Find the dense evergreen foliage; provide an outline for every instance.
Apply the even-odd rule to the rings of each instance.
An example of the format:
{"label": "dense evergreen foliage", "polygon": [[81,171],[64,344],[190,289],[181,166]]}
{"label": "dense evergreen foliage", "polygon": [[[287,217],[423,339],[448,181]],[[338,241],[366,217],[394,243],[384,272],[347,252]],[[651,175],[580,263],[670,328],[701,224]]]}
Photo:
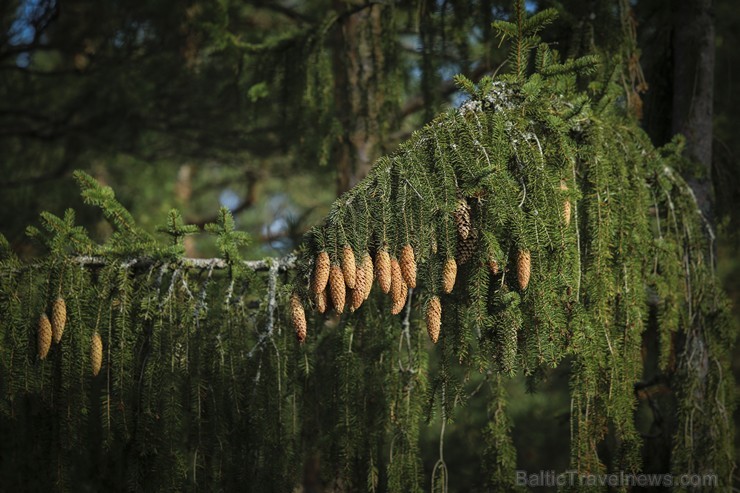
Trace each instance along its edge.
{"label": "dense evergreen foliage", "polygon": [[[723,485],[732,482],[733,386],[729,364],[734,337],[725,300],[713,276],[712,231],[700,213],[690,189],[675,170],[681,165],[681,140],[657,150],[628,114],[617,74],[589,57],[562,61],[537,36],[555,14],[548,9],[528,18],[520,1],[514,18],[494,24],[503,37],[512,39],[511,74],[474,83],[460,76],[458,82],[471,98],[459,109],[443,113],[374,165],[369,175],[336,201],[324,223],[312,231],[297,256],[246,263],[239,250],[249,240],[226,209],[205,230],[217,239],[219,260],[185,259],[183,239],[197,230],[173,211],[161,231],[168,241],[160,241],[142,229],[109,189],[82,172],[75,174],[87,203],[100,207],[115,231],[102,245],[91,240],[70,209],[64,217],[42,214],[43,231],[29,227],[28,234],[46,246],[47,255],[31,263],[21,262],[3,241],[0,269],[0,379],[1,489],[84,489],[289,491],[298,483],[316,482],[343,491],[421,491],[430,480],[422,475],[418,433],[425,420],[451,418],[453,410],[468,399],[463,385],[473,371],[486,375],[480,397],[488,398],[489,424],[484,433],[486,484],[497,491],[511,489],[516,461],[502,381],[519,371],[534,380],[566,359],[571,363],[571,463],[579,472],[641,471],[642,438],[635,426],[635,385],[643,377],[642,334],[649,323],[659,328],[661,368],[675,366],[674,343],[679,337],[692,365],[676,369],[683,385],[677,390],[678,422],[672,469],[676,472],[717,473]],[[350,246],[359,265],[364,255],[387,251],[397,259],[407,244],[414,249],[419,278],[399,316],[391,315],[391,301],[377,288],[357,311],[339,316],[316,315],[310,290],[315,258],[323,250],[335,267],[345,265],[344,248]],[[66,301],[66,330],[44,359],[39,353],[39,319],[60,296]],[[306,344],[295,342],[288,299],[297,292],[309,313]],[[423,314],[435,296],[441,299],[442,327],[436,347],[428,343]],[[448,476],[442,443],[432,487],[442,491]],[[94,377],[91,367],[94,334],[103,339],[102,370]],[[451,258],[459,265],[451,294],[443,291],[444,265]],[[430,373],[427,362],[430,349],[440,355],[440,368]],[[598,451],[607,439],[617,444],[608,461]],[[698,409],[695,398],[713,395],[713,407]],[[460,226],[461,203],[469,216],[470,231]]]}

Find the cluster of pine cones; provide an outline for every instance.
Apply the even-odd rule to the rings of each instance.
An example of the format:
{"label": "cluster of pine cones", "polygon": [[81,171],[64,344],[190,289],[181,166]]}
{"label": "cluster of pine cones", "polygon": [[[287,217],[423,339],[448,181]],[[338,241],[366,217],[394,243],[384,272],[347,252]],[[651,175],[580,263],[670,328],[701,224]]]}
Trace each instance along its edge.
{"label": "cluster of pine cones", "polygon": [[[391,295],[392,303],[391,313],[395,315],[401,312],[406,303],[408,288],[416,288],[416,265],[414,250],[408,243],[402,249],[398,259],[391,256],[386,248],[379,250],[373,262],[369,253],[365,252],[359,264],[351,247],[347,244],[342,249],[340,263],[332,265],[327,251],[318,252],[310,288],[318,311],[323,314],[331,304],[337,314],[342,314],[347,303],[352,313],[368,298],[375,278],[383,292]],[[443,266],[442,289],[445,294],[451,293],[456,281],[458,265],[467,263],[473,255],[477,246],[477,232],[472,228],[471,209],[465,198],[459,198],[454,215],[458,238],[456,258],[449,257]],[[427,303],[425,317],[428,335],[435,344],[440,336],[442,307],[439,296],[433,296]],[[298,340],[303,343],[307,335],[307,325],[304,307],[299,296],[294,293],[291,297],[291,316]],[[531,252],[521,248],[516,255],[517,280],[520,289],[525,290],[529,284],[531,272]],[[566,227],[570,224],[571,204],[567,199],[563,202],[562,215]],[[488,266],[493,275],[498,275],[500,267],[496,259],[489,259]],[[560,185],[560,191],[567,192],[568,188],[564,181]]]}
{"label": "cluster of pine cones", "polygon": [[[353,249],[347,244],[342,248],[341,263],[332,265],[328,254],[325,250],[317,254],[311,286],[311,291],[319,313],[323,313],[328,309],[330,302],[336,313],[342,314],[347,304],[350,312],[356,311],[370,295],[373,282],[377,279],[378,285],[383,292],[391,295],[392,303],[391,311],[393,315],[400,313],[406,303],[408,288],[416,288],[416,262],[413,248],[407,244],[402,249],[398,260],[391,256],[387,249],[381,249],[376,255],[374,264],[369,253],[365,253],[358,265]],[[298,340],[302,342],[306,339],[307,327],[304,308],[297,294],[291,296],[291,315]]]}
{"label": "cluster of pine cones", "polygon": [[[40,316],[37,329],[37,352],[40,360],[45,360],[51,348],[52,340],[55,344],[59,344],[63,335],[67,318],[67,310],[65,300],[61,297],[57,297],[52,304],[51,315],[51,320],[45,312]],[[92,338],[91,345],[91,363],[93,376],[97,376],[102,366],[102,339],[96,331]]]}

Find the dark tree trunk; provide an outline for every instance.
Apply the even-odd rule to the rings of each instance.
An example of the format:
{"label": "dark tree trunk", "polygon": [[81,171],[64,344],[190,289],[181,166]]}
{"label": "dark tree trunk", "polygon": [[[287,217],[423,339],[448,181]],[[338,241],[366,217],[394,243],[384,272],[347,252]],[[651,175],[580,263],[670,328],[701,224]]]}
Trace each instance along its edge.
{"label": "dark tree trunk", "polygon": [[[698,206],[705,218],[706,230],[702,232],[713,237],[713,192],[711,175],[713,131],[713,98],[715,51],[714,20],[712,0],[684,0],[670,4],[674,8],[673,61],[674,65],[672,131],[686,136],[685,155],[699,166],[700,172],[685,177],[695,194]],[[694,411],[687,412],[687,408],[706,410],[715,405],[713,392],[709,389],[710,362],[714,360],[704,331],[712,329],[701,323],[702,317],[697,317],[698,322],[693,322],[678,349],[676,371],[672,379],[672,387],[683,411],[679,415],[674,446],[689,447],[689,452],[676,453],[672,460],[673,473],[712,473],[717,465],[713,449],[721,439],[709,419],[698,417],[694,419]],[[706,261],[712,262],[715,257],[711,251]],[[687,250],[687,262],[698,261],[690,258]],[[698,491],[702,488],[689,488],[689,491]]]}
{"label": "dark tree trunk", "polygon": [[[350,5],[350,12],[337,28],[334,57],[335,99],[336,113],[342,126],[341,137],[335,148],[334,158],[337,168],[337,190],[338,196],[348,190],[366,175],[379,153],[380,131],[379,119],[384,100],[381,86],[385,62],[382,46],[382,5]],[[336,7],[338,11],[346,10],[346,2],[337,0]]]}
{"label": "dark tree trunk", "polygon": [[713,200],[711,174],[713,131],[713,108],[715,49],[715,39],[713,5],[713,0],[682,0],[671,4],[675,17],[673,42],[674,52],[674,72],[672,129],[674,134],[680,133],[686,137],[686,153],[688,157],[700,164],[704,172],[701,176],[687,177],[696,195],[700,208],[710,222],[713,218]]}

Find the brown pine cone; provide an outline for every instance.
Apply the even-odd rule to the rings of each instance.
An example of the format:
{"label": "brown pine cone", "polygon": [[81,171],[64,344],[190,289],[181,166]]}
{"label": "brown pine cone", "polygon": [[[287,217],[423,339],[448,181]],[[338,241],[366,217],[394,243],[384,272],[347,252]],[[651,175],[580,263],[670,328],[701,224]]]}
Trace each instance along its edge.
{"label": "brown pine cone", "polygon": [[338,265],[332,265],[330,273],[329,284],[331,299],[333,305],[336,313],[340,314],[343,313],[346,297],[346,290],[345,279],[341,269]]}
{"label": "brown pine cone", "polygon": [[312,285],[312,290],[315,296],[317,295],[325,290],[328,282],[330,270],[330,259],[328,254],[326,251],[322,251],[317,254],[314,270],[314,275]]}
{"label": "brown pine cone", "polygon": [[327,292],[328,291],[324,290],[317,295],[315,300],[318,312],[322,314],[325,313],[327,306]]}
{"label": "brown pine cone", "polygon": [[387,250],[381,249],[376,255],[375,270],[379,286],[383,292],[387,294],[390,291],[392,282],[391,275],[391,263],[390,256]]}
{"label": "brown pine cone", "polygon": [[426,313],[426,322],[428,334],[432,342],[436,344],[440,335],[441,327],[441,303],[439,297],[435,296],[428,302]]}
{"label": "brown pine cone", "polygon": [[372,289],[372,285],[374,280],[374,272],[372,259],[368,253],[365,253],[361,262],[361,266],[365,273],[365,285],[364,300],[368,299]]}
{"label": "brown pine cone", "polygon": [[416,288],[416,272],[417,268],[416,264],[414,251],[411,245],[407,244],[402,249],[399,262],[401,270],[404,280],[408,287],[412,288]]}
{"label": "brown pine cone", "polygon": [[395,315],[400,313],[405,305],[408,292],[408,287],[404,281],[400,266],[398,262],[395,258],[391,258],[391,278],[392,276],[391,291],[392,303],[391,314]]}
{"label": "brown pine cone", "polygon": [[477,244],[477,240],[476,235],[472,234],[466,239],[458,238],[457,263],[460,265],[464,265],[471,259],[475,252]]}
{"label": "brown pine cone", "polygon": [[305,341],[307,334],[307,323],[304,308],[298,295],[294,293],[291,297],[290,304],[292,323],[298,340],[301,344]]}
{"label": "brown pine cone", "polygon": [[[571,204],[570,200],[566,198],[563,204],[562,214],[563,218],[566,228],[568,227],[571,221]],[[560,185],[560,191],[566,192],[568,189],[567,185],[563,179]]]}
{"label": "brown pine cone", "polygon": [[365,299],[366,282],[365,271],[362,267],[362,265],[359,265],[356,270],[356,281],[355,288],[351,290],[350,299],[350,312],[353,312],[360,307]]}
{"label": "brown pine cone", "polygon": [[91,362],[91,367],[93,376],[97,376],[99,373],[102,366],[103,346],[101,337],[98,332],[95,332],[92,338],[91,345],[91,352],[90,356]]}
{"label": "brown pine cone", "polygon": [[346,287],[353,289],[355,288],[356,280],[356,263],[354,253],[352,249],[349,245],[344,245],[342,253],[342,259],[341,263]]}
{"label": "brown pine cone", "polygon": [[52,315],[51,320],[53,336],[53,340],[55,343],[59,343],[62,337],[65,327],[67,315],[66,304],[63,298],[59,297],[54,302],[52,306]]}
{"label": "brown pine cone", "polygon": [[471,224],[470,207],[465,198],[458,199],[457,207],[454,214],[454,218],[459,236],[464,240],[468,239],[471,231]]}
{"label": "brown pine cone", "polygon": [[519,250],[517,257],[517,272],[519,285],[522,290],[525,290],[527,287],[530,279],[531,271],[531,255],[529,250]]}
{"label": "brown pine cone", "polygon": [[454,258],[448,258],[445,263],[443,271],[443,292],[449,294],[453,289],[455,284],[457,272],[457,264]]}
{"label": "brown pine cone", "polygon": [[47,315],[44,312],[39,319],[37,331],[37,347],[38,355],[41,360],[45,359],[48,354],[52,340],[52,325]]}
{"label": "brown pine cone", "polygon": [[499,266],[498,262],[494,259],[492,259],[488,261],[488,266],[490,271],[492,275],[497,275],[499,271]]}

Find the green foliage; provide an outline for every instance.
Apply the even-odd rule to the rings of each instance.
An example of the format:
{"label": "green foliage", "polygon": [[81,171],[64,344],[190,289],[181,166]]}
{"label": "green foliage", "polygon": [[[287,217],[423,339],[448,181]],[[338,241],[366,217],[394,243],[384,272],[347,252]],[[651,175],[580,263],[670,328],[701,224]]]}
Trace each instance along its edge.
{"label": "green foliage", "polygon": [[[473,97],[459,109],[439,116],[391,155],[379,160],[367,178],[336,201],[328,218],[315,236],[330,239],[320,245],[338,263],[342,246],[350,243],[358,256],[385,248],[397,256],[404,245],[411,243],[424,278],[422,297],[441,296],[443,308],[443,328],[438,350],[444,362],[432,388],[432,403],[438,398],[450,417],[450,397],[442,389],[461,389],[450,369],[456,364],[495,373],[522,371],[532,377],[572,356],[572,464],[579,472],[640,471],[641,439],[633,418],[637,403],[633,387],[643,376],[642,339],[649,308],[658,297],[662,362],[667,364],[675,333],[687,338],[686,350],[716,357],[715,364],[681,369],[686,387],[677,390],[680,403],[673,466],[678,473],[692,470],[690,457],[700,454],[710,457],[723,484],[731,483],[732,390],[729,363],[734,336],[726,305],[712,272],[711,233],[689,188],[674,170],[680,159],[680,148],[673,145],[657,151],[614,100],[622,89],[607,79],[593,84],[591,93],[579,92],[575,79],[593,72],[595,59],[588,57],[559,63],[546,46],[540,46],[536,31],[550,19],[550,12],[527,19],[520,1],[515,21],[495,24],[504,37],[513,38],[511,55],[516,76],[497,80],[483,79],[478,87],[462,76],[456,82]],[[457,238],[452,225],[458,197],[464,197],[471,206],[474,229],[472,240]],[[505,434],[508,426],[503,421],[490,432],[491,448],[503,454],[490,467],[514,463]],[[459,269],[455,291],[450,296],[440,292],[443,260],[457,250]],[[531,281],[526,289],[520,288],[518,255],[525,249],[531,253]],[[718,395],[718,404],[700,417],[689,410],[707,395]],[[597,451],[612,436],[617,445],[608,463]],[[301,262],[309,266],[319,249],[306,249]],[[486,267],[491,259],[500,263],[500,272],[490,277]],[[538,48],[536,72],[527,76],[534,50]],[[691,438],[708,434],[717,439],[711,445]],[[472,260],[464,261],[462,251],[473,248]],[[566,200],[570,217],[563,217]]]}
{"label": "green foliage", "polygon": [[[470,397],[465,386],[472,371],[486,375],[489,404],[485,459],[487,483],[495,489],[511,489],[516,460],[502,379],[518,371],[535,380],[567,357],[571,364],[571,465],[580,472],[639,471],[642,440],[634,422],[634,386],[642,376],[641,340],[651,304],[656,307],[663,365],[668,367],[676,334],[703,364],[679,369],[678,428],[674,452],[674,472],[689,472],[696,455],[710,456],[723,485],[730,483],[733,397],[728,357],[735,337],[725,300],[714,279],[705,225],[689,188],[674,170],[680,161],[678,145],[656,150],[615,101],[621,89],[607,79],[592,84],[589,92],[578,91],[577,79],[594,70],[591,57],[561,62],[536,35],[554,16],[549,10],[528,18],[520,1],[513,21],[495,24],[503,37],[512,39],[512,76],[485,78],[477,86],[461,76],[457,81],[472,97],[460,109],[441,114],[373,167],[369,175],[334,203],[324,223],[311,232],[293,271],[290,259],[245,263],[241,249],[249,240],[226,208],[204,230],[215,237],[222,259],[199,261],[183,258],[182,238],[197,231],[173,211],[161,229],[170,241],[161,242],[141,229],[110,189],[83,172],[76,174],[85,201],[100,208],[115,231],[103,245],[93,243],[71,213],[41,216],[44,230],[28,229],[50,252],[36,263],[21,263],[0,241],[0,395],[1,453],[1,489],[196,490],[288,491],[301,482],[348,491],[421,491],[424,481],[419,448],[419,427],[439,413],[444,425]],[[307,295],[313,258],[324,249],[335,264],[348,244],[358,257],[387,248],[395,257],[408,243],[415,249],[420,281],[400,317],[389,316],[390,302],[377,291],[357,312],[340,317],[314,315]],[[36,321],[59,294],[67,301],[68,327],[45,361],[36,356]],[[437,347],[440,369],[428,375],[426,337],[419,313],[433,295],[442,299],[442,332]],[[308,342],[302,346],[294,342],[287,300],[293,291],[302,296],[308,309]],[[103,370],[94,378],[90,370],[90,344],[95,332],[104,340]],[[458,278],[452,294],[440,292],[444,260],[458,258]],[[466,239],[457,231],[455,214],[462,198],[469,204],[473,228]],[[275,50],[294,39],[289,35],[272,37],[267,44],[243,46],[239,40],[224,39],[255,51]],[[448,477],[443,445],[443,425],[434,488],[446,484]],[[531,255],[528,287],[522,288],[524,251]],[[610,439],[617,445],[609,461],[597,451]],[[697,413],[702,396],[712,396],[714,406]]]}

